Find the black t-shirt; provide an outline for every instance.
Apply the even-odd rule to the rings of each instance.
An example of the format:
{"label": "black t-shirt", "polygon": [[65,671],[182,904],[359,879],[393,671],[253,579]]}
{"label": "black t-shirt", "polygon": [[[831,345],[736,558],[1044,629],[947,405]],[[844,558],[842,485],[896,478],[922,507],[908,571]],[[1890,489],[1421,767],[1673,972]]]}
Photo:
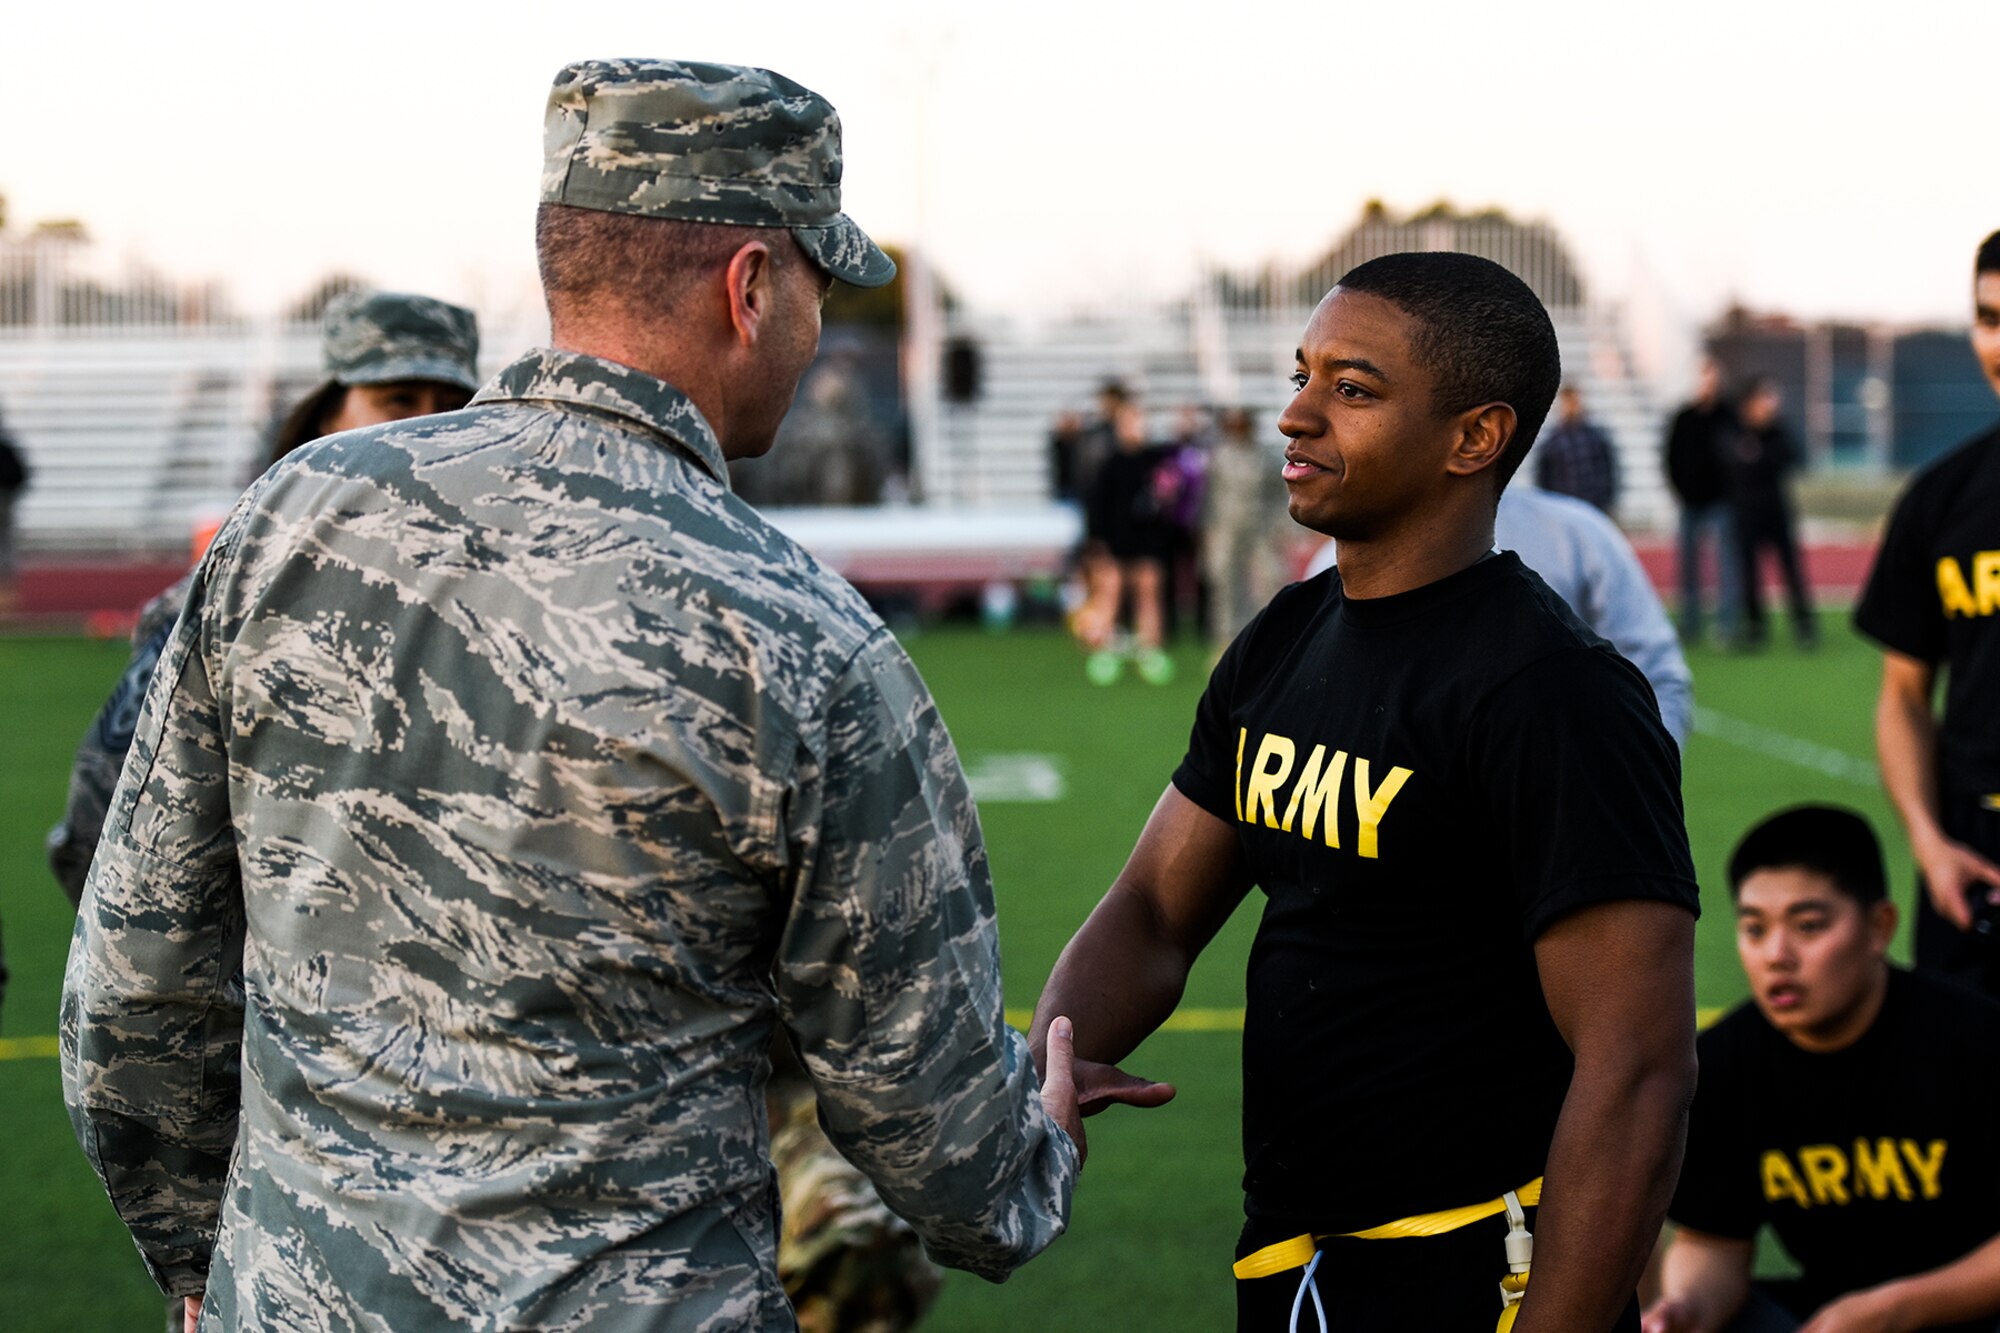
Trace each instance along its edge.
{"label": "black t-shirt", "polygon": [[1283,590],[1223,654],[1199,706],[1188,753],[1172,780],[1184,796],[1236,827],[1250,871],[1268,899],[1249,960],[1244,1047],[1245,1188],[1250,1216],[1335,1233],[1492,1198],[1540,1175],[1573,1064],[1543,1000],[1531,944],[1555,919],[1576,908],[1616,899],[1659,899],[1696,910],[1697,894],[1684,831],[1677,755],[1644,680],[1510,552],[1408,593],[1362,601],[1343,598],[1338,569]]}
{"label": "black t-shirt", "polygon": [[1707,408],[1693,403],[1681,409],[1673,419],[1666,448],[1666,468],[1671,485],[1684,504],[1705,505],[1727,497],[1728,481],[1720,450],[1735,421],[1729,407],[1718,403]]}
{"label": "black t-shirt", "polygon": [[[2000,1233],[2000,1134],[1995,1133],[1995,1106],[2000,1094],[2000,1006],[1933,977],[1893,970],[1882,1012],[1858,1042],[1836,1053],[1803,1052],[1768,1024],[1754,1004],[1745,1002],[1699,1038],[1700,1083],[1692,1108],[1685,1164],[1670,1214],[1675,1222],[1715,1235],[1747,1240],[1768,1222],[1802,1269],[1801,1295],[1815,1308],[1842,1294],[1951,1263]],[[1969,1328],[1991,1329],[1991,1317]]]}
{"label": "black t-shirt", "polygon": [[1720,438],[1729,498],[1739,510],[1760,514],[1786,509],[1784,479],[1798,465],[1799,451],[1784,423],[1775,421],[1759,428],[1740,423],[1722,428]]}
{"label": "black t-shirt", "polygon": [[1086,536],[1104,542],[1114,556],[1124,557],[1156,557],[1165,549],[1167,534],[1156,497],[1157,474],[1172,452],[1164,446],[1150,445],[1135,450],[1115,449],[1100,465],[1086,500]]}
{"label": "black t-shirt", "polygon": [[1938,741],[1938,770],[1945,796],[1977,799],[2000,791],[2000,711],[1992,704],[2000,685],[2000,427],[1965,444],[1919,474],[1896,505],[1854,619],[1859,631],[1891,650],[1931,664],[1949,664],[1945,710]]}

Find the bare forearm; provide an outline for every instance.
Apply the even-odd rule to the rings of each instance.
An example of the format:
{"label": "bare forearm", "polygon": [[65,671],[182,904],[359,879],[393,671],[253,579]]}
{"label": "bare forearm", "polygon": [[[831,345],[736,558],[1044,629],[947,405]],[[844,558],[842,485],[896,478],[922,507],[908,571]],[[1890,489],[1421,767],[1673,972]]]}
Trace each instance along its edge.
{"label": "bare forearm", "polygon": [[1629,1300],[1659,1232],[1678,1172],[1685,1140],[1686,1108],[1693,1089],[1692,1061],[1596,1070],[1580,1059],[1554,1135],[1538,1219],[1533,1270],[1517,1333],[1590,1333],[1610,1329]]}
{"label": "bare forearm", "polygon": [[1888,1285],[1896,1290],[1896,1304],[1908,1328],[1929,1328],[1991,1318],[2000,1312],[2000,1236],[1953,1263]]}
{"label": "bare forearm", "polygon": [[1914,843],[1920,844],[1942,835],[1937,819],[1938,801],[1935,766],[1936,722],[1929,700],[1902,690],[1884,690],[1878,700],[1876,719],[1876,743],[1884,785]]}
{"label": "bare forearm", "polygon": [[1171,1014],[1181,998],[1193,957],[1163,933],[1155,911],[1141,894],[1116,883],[1063,951],[1037,1003],[1029,1040],[1038,1066],[1043,1058],[1048,1023],[1058,1015],[1068,1015],[1075,1025],[1077,1058],[1114,1064],[1124,1058]]}
{"label": "bare forearm", "polygon": [[1641,1326],[1649,1333],[1719,1333],[1741,1309],[1749,1292],[1753,1246],[1749,1241],[1714,1236],[1682,1228],[1667,1246],[1661,1268],[1660,1293]]}

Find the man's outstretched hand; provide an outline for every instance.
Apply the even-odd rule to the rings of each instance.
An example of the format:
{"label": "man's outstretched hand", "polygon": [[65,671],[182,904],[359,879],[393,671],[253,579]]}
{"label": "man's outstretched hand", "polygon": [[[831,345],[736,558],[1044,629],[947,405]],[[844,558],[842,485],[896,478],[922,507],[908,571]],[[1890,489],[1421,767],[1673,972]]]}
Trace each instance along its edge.
{"label": "man's outstretched hand", "polygon": [[1082,1119],[1119,1103],[1140,1107],[1155,1107],[1170,1101],[1177,1093],[1172,1084],[1149,1081],[1123,1072],[1114,1065],[1075,1059],[1073,1048],[1073,1026],[1067,1017],[1056,1017],[1048,1028],[1041,1095],[1046,1110],[1076,1144],[1080,1162],[1088,1154]]}

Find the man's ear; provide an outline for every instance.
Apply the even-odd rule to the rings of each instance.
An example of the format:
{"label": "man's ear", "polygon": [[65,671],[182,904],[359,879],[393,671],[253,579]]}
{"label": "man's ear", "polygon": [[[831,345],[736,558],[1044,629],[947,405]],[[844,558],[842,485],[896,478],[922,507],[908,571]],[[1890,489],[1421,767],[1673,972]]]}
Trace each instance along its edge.
{"label": "man's ear", "polygon": [[746,348],[754,344],[763,320],[769,315],[775,293],[776,261],[770,246],[762,240],[750,240],[740,247],[731,258],[725,270],[725,282],[731,323],[738,343]]}
{"label": "man's ear", "polygon": [[1456,475],[1471,475],[1489,468],[1501,458],[1513,437],[1518,423],[1514,410],[1508,404],[1495,402],[1465,411],[1455,417],[1457,436],[1446,464],[1447,472]]}
{"label": "man's ear", "polygon": [[1878,956],[1885,955],[1893,939],[1899,918],[1899,912],[1894,902],[1885,897],[1870,905],[1866,912],[1871,946]]}

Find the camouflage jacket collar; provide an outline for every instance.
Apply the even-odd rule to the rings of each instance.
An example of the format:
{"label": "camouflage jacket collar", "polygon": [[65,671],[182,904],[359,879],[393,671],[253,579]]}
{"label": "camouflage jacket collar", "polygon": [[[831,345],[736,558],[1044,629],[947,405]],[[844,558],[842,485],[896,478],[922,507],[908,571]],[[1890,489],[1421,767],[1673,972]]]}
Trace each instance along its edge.
{"label": "camouflage jacket collar", "polygon": [[579,405],[624,418],[639,427],[669,438],[727,490],[730,482],[722,450],[713,430],[691,400],[672,386],[630,366],[579,353],[543,348],[525,354],[499,372],[473,399],[474,404],[505,401],[540,401]]}

